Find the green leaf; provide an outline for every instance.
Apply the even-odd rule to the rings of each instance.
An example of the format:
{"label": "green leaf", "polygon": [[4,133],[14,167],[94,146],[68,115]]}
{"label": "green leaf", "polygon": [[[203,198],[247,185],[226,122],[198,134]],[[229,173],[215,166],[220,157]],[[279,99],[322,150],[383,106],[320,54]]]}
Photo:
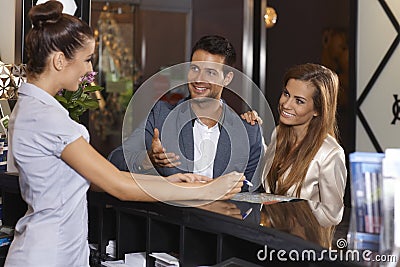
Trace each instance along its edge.
{"label": "green leaf", "polygon": [[94,109],[98,108],[99,104],[97,100],[89,99],[85,101],[75,101],[78,103],[83,107],[87,109]]}
{"label": "green leaf", "polygon": [[71,114],[75,114],[79,116],[82,114],[83,114],[86,109],[82,108],[82,106],[78,106],[77,104],[77,106],[69,110],[70,115]]}
{"label": "green leaf", "polygon": [[59,95],[55,95],[55,98],[60,102],[62,103],[60,104],[66,103],[64,104],[68,103],[67,99],[63,96]]}
{"label": "green leaf", "polygon": [[73,92],[69,91],[63,90],[63,95],[68,102],[72,100],[71,99]]}
{"label": "green leaf", "polygon": [[99,106],[99,102],[96,100],[89,100],[85,102],[87,108],[88,107],[90,109],[97,109]]}
{"label": "green leaf", "polygon": [[82,88],[78,88],[78,90],[73,92],[71,99],[73,101],[77,100],[78,99],[79,99],[83,92],[83,89]]}
{"label": "green leaf", "polygon": [[100,91],[104,89],[103,87],[99,86],[87,86],[84,90],[84,92],[91,92]]}
{"label": "green leaf", "polygon": [[77,107],[78,107],[79,104],[76,102],[70,102],[66,104],[66,107],[68,110],[73,109]]}
{"label": "green leaf", "polygon": [[70,116],[74,121],[79,122],[79,115],[75,113],[69,113]]}

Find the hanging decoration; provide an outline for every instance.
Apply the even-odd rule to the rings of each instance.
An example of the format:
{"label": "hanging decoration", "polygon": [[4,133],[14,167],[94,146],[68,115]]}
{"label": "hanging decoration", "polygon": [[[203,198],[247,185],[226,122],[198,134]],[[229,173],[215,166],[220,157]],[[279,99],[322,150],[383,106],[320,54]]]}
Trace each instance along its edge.
{"label": "hanging decoration", "polygon": [[24,64],[14,65],[16,64],[6,64],[0,60],[0,99],[16,100],[18,96],[18,89],[24,80],[26,82],[26,65]]}

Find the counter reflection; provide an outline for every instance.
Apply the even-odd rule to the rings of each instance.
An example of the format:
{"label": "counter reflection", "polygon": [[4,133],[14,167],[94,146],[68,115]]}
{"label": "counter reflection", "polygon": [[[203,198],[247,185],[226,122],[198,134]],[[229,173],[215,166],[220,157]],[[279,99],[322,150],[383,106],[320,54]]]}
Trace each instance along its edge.
{"label": "counter reflection", "polygon": [[242,220],[246,224],[251,224],[255,227],[260,226],[274,228],[280,231],[286,232],[326,248],[331,248],[336,227],[342,220],[343,211],[343,207],[331,207],[325,204],[312,202],[312,201],[297,199],[289,201],[273,201],[261,203],[255,203],[236,201],[217,201],[203,205],[198,206],[197,208]]}
{"label": "counter reflection", "polygon": [[329,248],[331,247],[335,229],[335,225],[325,226],[321,225],[315,214],[311,208],[312,206],[309,201],[302,200],[298,201],[283,202],[267,205],[263,205],[261,212],[260,225],[266,227],[271,227],[291,234],[320,245],[325,248]]}

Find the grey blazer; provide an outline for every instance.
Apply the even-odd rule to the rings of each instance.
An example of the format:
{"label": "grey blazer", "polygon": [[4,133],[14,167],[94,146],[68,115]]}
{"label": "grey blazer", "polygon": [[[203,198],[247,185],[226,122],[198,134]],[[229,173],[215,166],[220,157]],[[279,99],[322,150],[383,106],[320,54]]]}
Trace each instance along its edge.
{"label": "grey blazer", "polygon": [[[136,128],[127,140],[119,147],[112,151],[108,158],[116,166],[121,170],[127,170],[138,173],[155,173],[154,170],[163,176],[193,171],[194,150],[193,131],[193,123],[196,118],[190,107],[190,103],[185,99],[178,102],[175,106],[163,101],[157,102],[147,118],[146,125],[142,123],[141,127]],[[223,103],[223,114],[222,118],[219,122],[220,132],[213,169],[213,178],[233,171],[244,172],[247,179],[251,180],[258,166],[262,148],[262,137],[261,130],[259,125],[250,125],[239,117],[230,107]],[[157,167],[150,171],[145,171],[141,164],[147,155],[147,151],[151,146],[153,136],[154,132],[154,128],[158,128],[160,132],[160,139],[167,152],[173,152],[180,156],[181,165],[173,168],[163,168]]]}

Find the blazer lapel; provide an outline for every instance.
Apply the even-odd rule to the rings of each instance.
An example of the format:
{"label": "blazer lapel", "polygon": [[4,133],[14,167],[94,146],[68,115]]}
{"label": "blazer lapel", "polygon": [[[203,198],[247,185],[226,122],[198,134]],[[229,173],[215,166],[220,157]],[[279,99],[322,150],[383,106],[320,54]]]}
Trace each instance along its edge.
{"label": "blazer lapel", "polygon": [[193,173],[194,149],[193,129],[192,122],[192,117],[189,105],[189,101],[185,101],[187,102],[182,103],[179,112],[179,116],[178,116],[176,128],[178,132],[179,136],[179,146],[182,153],[181,161],[183,169]]}
{"label": "blazer lapel", "polygon": [[215,160],[214,161],[213,172],[213,176],[214,178],[222,175],[227,170],[227,166],[231,157],[231,145],[228,133],[227,132],[224,127],[221,127],[220,136],[218,142]]}

